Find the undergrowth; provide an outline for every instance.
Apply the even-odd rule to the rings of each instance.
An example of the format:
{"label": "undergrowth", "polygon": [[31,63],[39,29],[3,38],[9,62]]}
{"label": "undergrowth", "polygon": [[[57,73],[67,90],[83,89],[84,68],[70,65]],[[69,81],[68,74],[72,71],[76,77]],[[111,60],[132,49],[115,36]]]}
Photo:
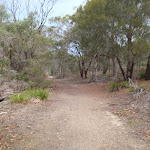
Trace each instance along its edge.
{"label": "undergrowth", "polygon": [[139,71],[138,78],[138,79],[143,80],[141,79],[145,79],[146,73],[146,71],[144,70],[140,72]]}
{"label": "undergrowth", "polygon": [[111,82],[110,84],[109,82],[108,89],[111,93],[112,92],[119,91],[119,83],[115,82]]}
{"label": "undergrowth", "polygon": [[11,102],[14,103],[21,103],[26,102],[32,99],[32,98],[36,98],[42,100],[44,100],[48,98],[48,91],[40,88],[35,88],[37,89],[28,89],[18,94],[11,95],[10,98]]}
{"label": "undergrowth", "polygon": [[129,88],[129,85],[127,81],[124,81],[120,82],[113,82],[109,83],[108,88],[109,91],[112,92],[119,91],[121,89],[125,88]]}

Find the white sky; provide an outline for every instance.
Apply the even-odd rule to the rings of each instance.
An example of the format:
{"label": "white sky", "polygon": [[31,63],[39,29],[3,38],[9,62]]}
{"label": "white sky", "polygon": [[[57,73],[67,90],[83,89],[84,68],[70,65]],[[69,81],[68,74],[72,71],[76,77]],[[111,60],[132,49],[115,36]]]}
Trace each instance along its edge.
{"label": "white sky", "polygon": [[[87,0],[57,0],[56,4],[55,5],[50,13],[49,17],[48,18],[59,16],[63,17],[68,14],[68,15],[72,15],[80,5],[84,5],[85,4]],[[18,19],[22,19],[26,17],[27,16],[27,12],[26,9],[24,9],[28,1],[28,0],[14,0],[15,3],[15,5],[19,6],[20,9],[16,12],[18,13]],[[38,7],[40,0],[33,0],[29,0],[30,3],[29,7],[29,11],[31,11],[38,8]],[[6,7],[11,8],[12,2],[13,0],[0,0],[0,4],[4,4]],[[19,13],[17,12],[21,12],[22,13]],[[24,11],[21,10],[26,10]],[[41,0],[42,1],[44,0]]]}
{"label": "white sky", "polygon": [[52,18],[53,17],[60,16],[62,17],[68,14],[71,15],[75,12],[76,9],[74,8],[78,8],[82,3],[83,5],[86,0],[58,0],[55,5],[51,13]]}

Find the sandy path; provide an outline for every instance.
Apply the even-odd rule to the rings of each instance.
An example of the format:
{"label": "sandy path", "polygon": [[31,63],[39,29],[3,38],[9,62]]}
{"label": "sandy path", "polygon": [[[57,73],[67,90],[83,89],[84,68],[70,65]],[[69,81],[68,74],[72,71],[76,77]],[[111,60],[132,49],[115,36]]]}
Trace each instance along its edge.
{"label": "sandy path", "polygon": [[30,121],[28,122],[32,123],[32,128],[27,130],[25,134],[31,133],[28,139],[24,140],[22,144],[17,144],[13,146],[15,150],[23,150],[27,149],[32,150],[150,150],[150,146],[143,141],[138,138],[131,133],[130,129],[114,115],[107,110],[107,102],[99,94],[95,95],[88,89],[86,91],[85,85],[78,84],[74,84],[73,82],[62,80],[64,81],[59,82],[59,91],[54,98],[56,102],[50,105],[45,107],[45,111],[43,106],[39,106],[38,108],[33,107],[33,111],[35,108],[37,113],[32,111],[30,106],[26,107],[19,112],[20,116],[26,111],[28,111],[27,117]]}

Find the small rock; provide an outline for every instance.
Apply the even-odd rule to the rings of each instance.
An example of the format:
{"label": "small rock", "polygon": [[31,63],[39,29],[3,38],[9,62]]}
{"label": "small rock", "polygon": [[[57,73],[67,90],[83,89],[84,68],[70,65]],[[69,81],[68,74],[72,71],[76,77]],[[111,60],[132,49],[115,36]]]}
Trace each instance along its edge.
{"label": "small rock", "polygon": [[28,129],[31,129],[31,126],[27,126]]}

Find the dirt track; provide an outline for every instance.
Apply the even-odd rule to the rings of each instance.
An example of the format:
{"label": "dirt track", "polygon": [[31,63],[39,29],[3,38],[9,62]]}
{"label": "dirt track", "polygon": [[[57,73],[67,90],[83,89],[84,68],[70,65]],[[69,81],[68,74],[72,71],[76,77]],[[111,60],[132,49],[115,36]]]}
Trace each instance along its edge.
{"label": "dirt track", "polygon": [[51,98],[55,101],[53,103],[35,104],[29,104],[17,111],[14,116],[18,117],[18,122],[21,118],[20,130],[25,134],[25,138],[19,143],[13,143],[11,149],[20,150],[150,150],[150,145],[144,141],[134,135],[128,126],[125,125],[119,118],[108,111],[108,102],[103,94],[103,91],[99,90],[97,85],[87,84],[82,84],[76,83],[72,81],[66,80],[62,80],[57,82],[59,89],[56,95]]}

